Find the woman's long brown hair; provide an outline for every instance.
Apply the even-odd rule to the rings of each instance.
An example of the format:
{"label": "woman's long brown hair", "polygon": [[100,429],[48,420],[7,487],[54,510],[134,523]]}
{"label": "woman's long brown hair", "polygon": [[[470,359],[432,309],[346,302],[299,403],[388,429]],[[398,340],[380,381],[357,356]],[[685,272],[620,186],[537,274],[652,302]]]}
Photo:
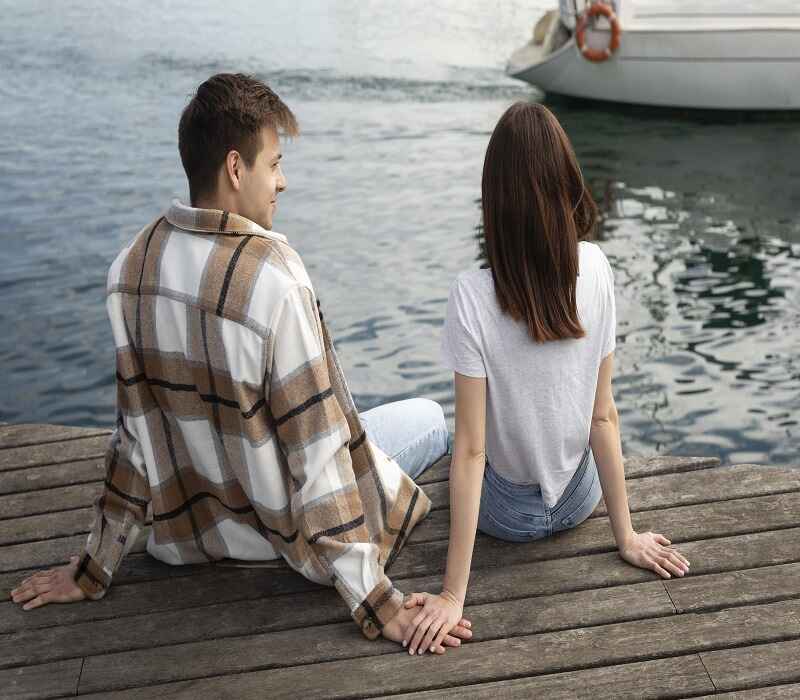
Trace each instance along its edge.
{"label": "woman's long brown hair", "polygon": [[584,183],[571,143],[554,115],[543,105],[519,102],[510,106],[500,119],[491,136],[485,157],[482,180],[482,214],[487,256],[500,308],[514,319],[524,322],[532,339],[537,342],[583,337],[585,333],[578,318],[576,299],[579,240],[591,238],[597,219],[597,207]]}

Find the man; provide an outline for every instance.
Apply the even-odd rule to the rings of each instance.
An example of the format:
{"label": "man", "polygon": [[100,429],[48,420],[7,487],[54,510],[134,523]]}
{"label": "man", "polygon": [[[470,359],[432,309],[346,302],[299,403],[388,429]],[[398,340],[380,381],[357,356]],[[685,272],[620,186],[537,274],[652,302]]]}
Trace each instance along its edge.
{"label": "man", "polygon": [[[287,186],[281,167],[280,134],[297,135],[296,118],[278,96],[259,80],[239,74],[219,74],[202,83],[181,116],[178,147],[189,184],[191,207],[174,201],[167,213],[141,231],[113,262],[108,275],[107,305],[116,347],[118,418],[107,452],[105,489],[95,503],[95,519],[84,552],[67,566],[29,576],[11,595],[28,610],[47,603],[101,598],[152,509],[152,525],[146,551],[169,564],[212,562],[226,558],[256,560],[284,557],[293,568],[315,582],[336,587],[365,636],[401,640],[416,611],[403,609],[403,596],[384,574],[413,528],[428,512],[431,502],[411,480],[447,451],[447,432],[439,405],[420,399],[380,407],[359,416],[352,401],[303,263],[284,236],[271,230],[278,196]],[[455,633],[468,639],[468,620]]]}

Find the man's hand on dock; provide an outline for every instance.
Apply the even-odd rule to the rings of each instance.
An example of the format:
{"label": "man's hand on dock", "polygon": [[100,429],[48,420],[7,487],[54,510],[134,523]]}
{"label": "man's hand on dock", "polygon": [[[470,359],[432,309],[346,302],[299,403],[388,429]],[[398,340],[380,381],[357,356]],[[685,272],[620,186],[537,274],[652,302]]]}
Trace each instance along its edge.
{"label": "man's hand on dock", "polygon": [[11,592],[13,602],[23,604],[23,610],[29,610],[53,602],[61,603],[76,602],[86,598],[82,589],[75,583],[74,576],[77,569],[79,556],[72,556],[69,564],[43,571],[39,571],[25,579],[15,588]]}

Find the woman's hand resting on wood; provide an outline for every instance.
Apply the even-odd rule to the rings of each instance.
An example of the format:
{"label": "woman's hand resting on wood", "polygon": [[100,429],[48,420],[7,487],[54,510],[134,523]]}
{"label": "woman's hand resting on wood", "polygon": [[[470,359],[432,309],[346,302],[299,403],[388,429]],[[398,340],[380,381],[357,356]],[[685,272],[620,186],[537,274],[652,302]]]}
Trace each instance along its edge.
{"label": "woman's hand resting on wood", "polygon": [[651,532],[635,533],[619,548],[620,556],[626,561],[635,566],[646,569],[651,569],[664,578],[670,578],[672,574],[683,576],[689,569],[689,561],[672,546],[670,540],[661,534]]}
{"label": "woman's hand resting on wood", "polygon": [[403,646],[407,647],[410,654],[422,654],[426,651],[434,652],[439,649],[450,632],[461,623],[463,611],[463,605],[453,594],[444,590],[441,594],[417,593],[412,594],[405,604],[406,608],[421,605],[422,609],[414,618],[403,640]]}

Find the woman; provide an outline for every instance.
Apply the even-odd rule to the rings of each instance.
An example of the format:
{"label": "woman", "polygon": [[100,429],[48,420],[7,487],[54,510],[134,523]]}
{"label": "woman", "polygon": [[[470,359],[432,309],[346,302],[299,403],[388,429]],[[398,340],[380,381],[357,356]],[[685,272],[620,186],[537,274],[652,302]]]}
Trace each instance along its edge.
{"label": "woman", "polygon": [[654,570],[663,577],[685,574],[690,564],[662,534],[633,531],[627,502],[618,420],[611,387],[615,326],[613,273],[600,247],[587,241],[596,225],[597,212],[567,137],[553,114],[539,104],[515,103],[504,113],[492,134],[485,157],[482,181],[483,224],[489,268],[461,273],[451,289],[442,341],[443,362],[455,372],[455,444],[450,473],[451,529],[442,594],[414,594],[406,606],[425,603],[403,640],[411,653],[437,650],[444,636],[462,617],[476,530],[506,541],[527,542],[576,526],[591,514],[604,494],[613,533],[622,558],[633,565]]}

